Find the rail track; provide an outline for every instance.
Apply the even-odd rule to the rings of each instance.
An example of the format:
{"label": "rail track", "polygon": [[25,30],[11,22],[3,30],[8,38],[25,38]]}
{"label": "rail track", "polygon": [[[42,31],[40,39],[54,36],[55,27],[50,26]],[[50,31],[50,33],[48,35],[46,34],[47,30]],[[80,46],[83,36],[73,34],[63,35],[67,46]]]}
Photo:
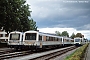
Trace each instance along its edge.
{"label": "rail track", "polygon": [[[22,50],[18,50],[18,51],[14,49],[8,49],[10,48],[4,49],[2,48],[0,51],[0,60],[8,59],[18,57],[28,55],[39,52],[41,52],[41,49],[40,51],[36,50],[38,51],[32,50],[25,50],[27,51]],[[42,52],[43,52],[43,51],[42,50]]]}
{"label": "rail track", "polygon": [[[30,50],[24,51],[21,50],[17,52],[14,50],[13,51],[9,50],[1,51],[4,52],[0,54],[0,60],[2,60],[7,59],[8,60],[8,59],[18,57],[28,55],[35,53],[39,53],[44,51],[41,50],[36,50],[38,51],[32,50],[34,51]],[[49,50],[50,50],[50,49],[49,48]],[[48,50],[47,49],[47,51],[48,51]]]}
{"label": "rail track", "polygon": [[[6,52],[5,53],[4,52],[2,54],[0,54],[0,60],[3,60],[6,59],[9,60],[9,59],[12,60],[12,58],[14,58],[14,60],[18,60],[18,59],[21,59],[21,60],[25,59],[24,56],[26,56],[26,60],[49,60],[55,58],[55,57],[59,56],[67,52],[70,51],[76,48],[75,46],[65,47],[65,48],[55,49],[55,50],[48,50],[48,51],[43,51],[41,52],[41,51],[37,51],[37,52],[36,51],[27,50],[27,51],[18,51],[18,52],[15,52],[13,50],[10,50],[8,49],[8,50],[5,50]],[[21,57],[21,58],[18,58]],[[30,55],[28,56],[28,55]],[[21,58],[22,58],[22,59]]]}
{"label": "rail track", "polygon": [[72,50],[76,48],[75,46],[71,47],[70,47],[57,51],[44,55],[34,58],[28,60],[52,60],[57,57],[61,55],[66,53],[67,52]]}
{"label": "rail track", "polygon": [[37,52],[35,54],[35,50],[34,52],[29,51],[17,52],[14,54],[15,53],[11,53],[7,55],[4,56],[7,58],[3,58],[1,59],[14,60],[49,60],[54,59],[54,58],[63,54],[76,48],[75,46],[71,46],[69,47],[68,47],[57,49],[47,51]]}
{"label": "rail track", "polygon": [[15,51],[15,49],[7,48],[0,48],[0,55],[10,53]]}
{"label": "rail track", "polygon": [[2,60],[12,58],[22,56],[32,54],[31,51],[31,50],[28,51],[16,52],[4,54],[0,55],[0,60]]}

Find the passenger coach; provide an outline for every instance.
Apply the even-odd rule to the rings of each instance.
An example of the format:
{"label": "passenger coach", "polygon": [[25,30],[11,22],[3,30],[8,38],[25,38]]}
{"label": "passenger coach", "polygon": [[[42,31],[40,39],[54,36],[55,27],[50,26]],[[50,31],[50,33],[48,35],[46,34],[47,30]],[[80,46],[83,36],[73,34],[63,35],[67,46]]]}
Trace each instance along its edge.
{"label": "passenger coach", "polygon": [[83,38],[77,37],[75,38],[74,39],[74,43],[76,46],[80,46],[84,44],[84,42]]}
{"label": "passenger coach", "polygon": [[63,37],[57,36],[53,34],[44,33],[35,31],[26,31],[23,36],[23,41],[25,46],[32,46],[40,48],[47,47],[60,46],[62,46],[63,42],[62,44],[63,40]]}
{"label": "passenger coach", "polygon": [[8,46],[12,48],[17,48],[22,46],[23,44],[23,33],[22,32],[14,31],[15,32],[11,32],[9,33],[8,42]]}

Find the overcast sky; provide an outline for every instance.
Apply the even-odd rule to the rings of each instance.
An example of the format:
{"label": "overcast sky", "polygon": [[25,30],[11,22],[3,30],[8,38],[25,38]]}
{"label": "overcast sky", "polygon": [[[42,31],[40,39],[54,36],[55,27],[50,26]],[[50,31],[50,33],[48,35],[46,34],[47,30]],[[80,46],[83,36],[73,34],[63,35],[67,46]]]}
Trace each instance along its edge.
{"label": "overcast sky", "polygon": [[74,32],[74,33],[78,33],[79,32],[85,35],[85,39],[86,38],[90,39],[90,0],[26,0],[28,4],[29,4],[31,9],[30,10],[32,11],[31,16],[36,22],[39,30],[42,32],[53,33],[55,33],[55,31],[60,31],[60,32],[64,31],[68,31],[70,35]]}

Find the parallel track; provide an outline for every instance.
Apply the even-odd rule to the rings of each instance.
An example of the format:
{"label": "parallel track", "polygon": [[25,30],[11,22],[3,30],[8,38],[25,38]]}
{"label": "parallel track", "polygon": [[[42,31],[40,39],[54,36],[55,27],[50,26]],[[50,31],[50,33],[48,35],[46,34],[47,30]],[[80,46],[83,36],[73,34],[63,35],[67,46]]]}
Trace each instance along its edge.
{"label": "parallel track", "polygon": [[66,53],[67,52],[72,50],[76,48],[75,45],[74,47],[65,49],[58,51],[45,55],[31,59],[29,60],[52,60],[58,56],[59,56]]}
{"label": "parallel track", "polygon": [[23,51],[21,52],[16,52],[5,54],[0,55],[0,60],[12,58],[22,56],[32,54],[31,51]]}
{"label": "parallel track", "polygon": [[0,48],[0,55],[10,53],[15,51],[15,49],[7,48]]}

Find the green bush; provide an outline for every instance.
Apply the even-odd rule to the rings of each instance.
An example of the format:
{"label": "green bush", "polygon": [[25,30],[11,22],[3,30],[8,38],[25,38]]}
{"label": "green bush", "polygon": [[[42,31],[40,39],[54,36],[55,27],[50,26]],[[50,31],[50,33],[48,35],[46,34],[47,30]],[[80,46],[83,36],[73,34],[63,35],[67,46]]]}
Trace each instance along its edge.
{"label": "green bush", "polygon": [[81,60],[82,57],[85,52],[86,48],[87,48],[88,44],[86,44],[82,46],[73,53],[65,58],[65,60]]}

